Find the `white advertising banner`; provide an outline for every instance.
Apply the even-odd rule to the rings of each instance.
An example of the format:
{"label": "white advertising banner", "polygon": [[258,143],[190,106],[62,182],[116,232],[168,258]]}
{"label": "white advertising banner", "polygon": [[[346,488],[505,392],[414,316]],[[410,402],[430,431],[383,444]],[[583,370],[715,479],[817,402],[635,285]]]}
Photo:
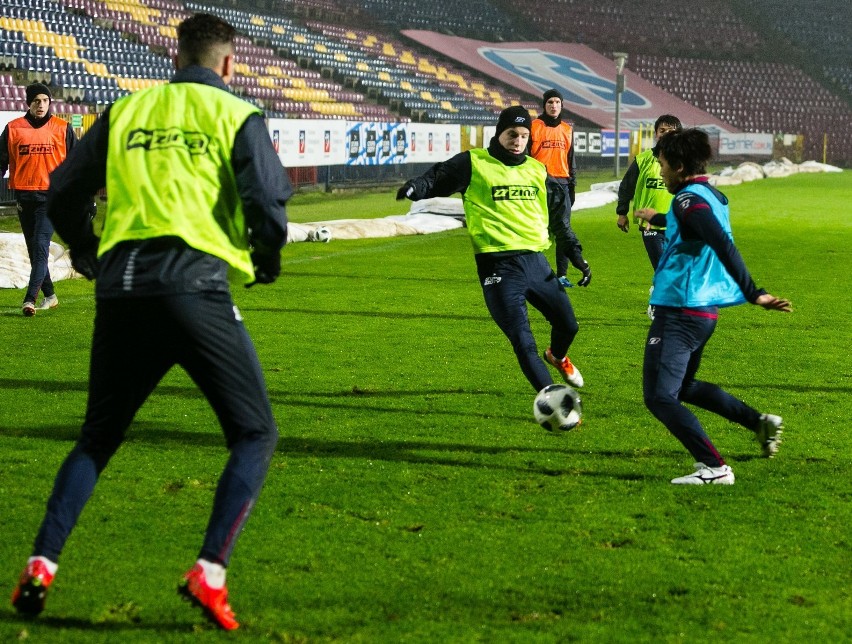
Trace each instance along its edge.
{"label": "white advertising banner", "polygon": [[372,165],[414,163],[432,163],[445,160],[461,151],[461,125],[406,123],[389,123],[347,122],[348,147],[346,163],[350,165]]}
{"label": "white advertising banner", "polygon": [[773,149],[773,134],[749,133],[735,133],[719,132],[719,156],[750,156],[754,155],[767,156],[771,156]]}
{"label": "white advertising banner", "polygon": [[341,120],[285,119],[270,118],[267,122],[268,131],[279,158],[285,167],[301,167],[339,165],[346,163],[346,122]]}
{"label": "white advertising banner", "polygon": [[268,129],[270,137],[284,167],[301,167],[339,165],[378,165],[443,161],[461,151],[461,125],[404,123],[362,122],[337,120],[282,119],[268,119]]}
{"label": "white advertising banner", "polygon": [[408,151],[406,162],[411,163],[434,163],[448,159],[461,151],[461,129],[459,125],[408,123]]}
{"label": "white advertising banner", "polygon": [[357,122],[347,121],[346,126],[347,143],[345,163],[349,165],[383,165],[404,163],[407,155],[407,135],[405,124],[397,123],[363,122]]}

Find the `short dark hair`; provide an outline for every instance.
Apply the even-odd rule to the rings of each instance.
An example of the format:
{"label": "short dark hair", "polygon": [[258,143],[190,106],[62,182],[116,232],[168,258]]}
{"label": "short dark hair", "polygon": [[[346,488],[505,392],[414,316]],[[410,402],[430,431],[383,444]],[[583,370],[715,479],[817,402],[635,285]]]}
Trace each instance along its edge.
{"label": "short dark hair", "polygon": [[657,144],[658,152],[664,156],[669,165],[674,168],[682,167],[685,176],[693,176],[705,173],[707,163],[711,160],[713,153],[708,134],[702,130],[695,128],[675,132],[671,132],[662,137]]}
{"label": "short dark hair", "polygon": [[683,129],[682,124],[679,118],[670,114],[663,114],[657,118],[654,124],[654,133],[658,130],[661,125],[667,125],[671,127],[676,131],[680,131]]}
{"label": "short dark hair", "polygon": [[233,50],[233,43],[237,33],[234,27],[219,17],[208,13],[197,13],[180,23],[177,29],[178,35],[178,56],[181,66],[198,65],[214,68],[218,64],[222,56]]}

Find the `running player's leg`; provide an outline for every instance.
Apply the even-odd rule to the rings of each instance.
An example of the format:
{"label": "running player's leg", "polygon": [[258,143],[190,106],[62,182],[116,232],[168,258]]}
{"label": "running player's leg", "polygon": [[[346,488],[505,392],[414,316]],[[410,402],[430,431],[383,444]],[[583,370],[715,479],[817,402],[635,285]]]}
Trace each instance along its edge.
{"label": "running player's leg", "polygon": [[[526,303],[527,278],[519,262],[519,256],[496,260],[489,258],[478,258],[477,265],[485,302],[491,317],[510,341],[523,374],[537,392],[546,386],[553,383],[549,370],[538,355],[537,345],[530,326]],[[547,265],[547,260],[542,257],[542,261]]]}
{"label": "running player's leg", "polygon": [[665,246],[665,231],[654,229],[642,229],[642,238],[648,257],[653,269],[656,270],[663,253]]}
{"label": "running player's leg", "polygon": [[550,347],[553,354],[558,357],[566,355],[579,330],[579,326],[571,303],[565,291],[559,284],[550,267],[541,254],[522,255],[524,265],[528,275],[527,301],[542,314],[551,326]]}
{"label": "running player's leg", "polygon": [[680,395],[693,353],[703,347],[715,326],[703,318],[690,317],[677,310],[664,307],[657,307],[657,313],[648,333],[643,368],[643,393],[646,406],[686,448],[696,461],[711,467],[724,466],[724,461],[707,435],[697,418],[680,400]]}
{"label": "running player's leg", "polygon": [[171,365],[164,338],[168,333],[168,325],[162,323],[154,298],[144,301],[123,299],[98,302],[94,327],[89,374],[89,395],[86,415],[80,438],[59,469],[47,507],[47,511],[34,545],[33,556],[44,556],[56,563],[67,539],[94,488],[99,476],[123,440],[126,430],[138,409]]}
{"label": "running player's leg", "polygon": [[200,558],[227,566],[234,544],[260,493],[278,440],[278,432],[268,398],[264,377],[254,346],[228,293],[204,293],[175,298],[175,316],[185,331],[186,341],[180,357],[180,362],[210,402],[221,424],[231,455],[219,480]]}

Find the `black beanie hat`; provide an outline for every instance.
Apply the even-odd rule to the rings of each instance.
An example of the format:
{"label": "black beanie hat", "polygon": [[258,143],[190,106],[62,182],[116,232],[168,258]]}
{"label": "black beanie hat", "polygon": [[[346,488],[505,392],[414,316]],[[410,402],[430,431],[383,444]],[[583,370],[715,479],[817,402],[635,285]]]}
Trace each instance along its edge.
{"label": "black beanie hat", "polygon": [[519,126],[531,129],[532,119],[528,111],[522,106],[517,105],[504,109],[500,114],[497,122],[495,135],[498,136],[504,131],[509,128]]}
{"label": "black beanie hat", "polygon": [[556,89],[550,89],[543,93],[543,106],[546,105],[547,101],[552,98],[558,98],[560,101],[564,101],[562,94]]}
{"label": "black beanie hat", "polygon": [[52,102],[52,96],[48,87],[41,83],[34,83],[26,86],[26,97],[27,105],[31,105],[32,103],[38,95],[42,94],[46,95]]}

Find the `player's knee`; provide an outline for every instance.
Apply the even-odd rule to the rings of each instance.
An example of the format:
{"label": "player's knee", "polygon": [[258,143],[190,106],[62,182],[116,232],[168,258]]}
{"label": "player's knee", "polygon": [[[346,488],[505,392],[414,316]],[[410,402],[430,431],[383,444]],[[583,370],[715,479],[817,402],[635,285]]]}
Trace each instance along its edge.
{"label": "player's knee", "polygon": [[677,398],[668,394],[662,394],[658,392],[644,393],[644,402],[647,409],[658,419],[662,419],[668,416],[673,409],[677,408],[680,404]]}

